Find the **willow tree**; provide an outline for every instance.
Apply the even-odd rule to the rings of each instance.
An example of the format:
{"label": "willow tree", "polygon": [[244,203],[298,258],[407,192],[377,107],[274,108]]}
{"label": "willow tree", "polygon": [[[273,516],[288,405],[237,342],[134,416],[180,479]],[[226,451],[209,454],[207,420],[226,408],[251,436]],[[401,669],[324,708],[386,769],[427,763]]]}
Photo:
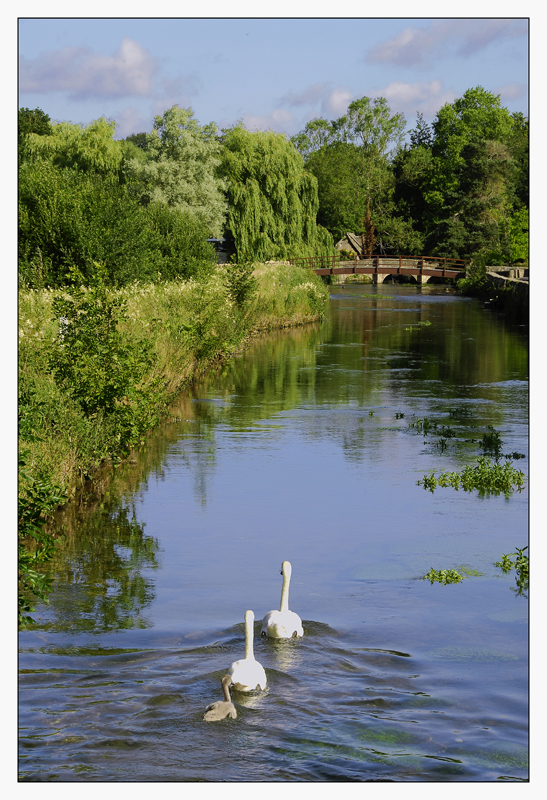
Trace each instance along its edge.
{"label": "willow tree", "polygon": [[221,237],[226,213],[223,181],[217,174],[221,145],[217,135],[218,129],[215,123],[202,126],[194,118],[192,109],[183,109],[175,105],[160,116],[156,116],[153,129],[146,137],[146,161],[139,158],[129,158],[123,167],[129,183],[143,203],[161,203],[185,212],[207,226],[210,236]]}
{"label": "willow tree", "polygon": [[317,179],[305,170],[303,159],[294,146],[283,134],[272,132],[250,132],[241,123],[224,131],[221,173],[225,179],[228,204],[227,228],[233,239],[238,259],[266,260],[334,252],[332,237],[327,231],[316,224],[318,205]]}
{"label": "willow tree", "polygon": [[103,175],[116,174],[122,163],[123,152],[121,143],[113,139],[117,127],[114,121],[102,117],[86,125],[63,122],[51,125],[51,133],[44,135],[41,131],[28,133],[25,138],[25,151],[27,159],[31,161],[48,161],[56,167],[73,169],[87,173]]}

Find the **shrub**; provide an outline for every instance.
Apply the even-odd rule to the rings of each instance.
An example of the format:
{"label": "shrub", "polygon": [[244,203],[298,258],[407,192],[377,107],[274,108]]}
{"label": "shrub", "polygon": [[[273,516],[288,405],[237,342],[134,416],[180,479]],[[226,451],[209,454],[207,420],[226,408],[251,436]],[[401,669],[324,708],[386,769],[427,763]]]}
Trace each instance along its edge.
{"label": "shrub", "polygon": [[63,286],[69,280],[71,267],[76,266],[87,280],[92,280],[95,269],[94,262],[103,262],[106,266],[109,283],[122,286],[135,280],[154,280],[160,275],[167,278],[190,277],[205,264],[213,264],[214,248],[207,242],[208,230],[189,214],[155,203],[143,207],[132,197],[128,187],[119,183],[116,175],[87,174],[73,169],[62,169],[43,161],[24,163],[20,171],[19,214],[19,259],[21,279],[24,285],[35,288]]}

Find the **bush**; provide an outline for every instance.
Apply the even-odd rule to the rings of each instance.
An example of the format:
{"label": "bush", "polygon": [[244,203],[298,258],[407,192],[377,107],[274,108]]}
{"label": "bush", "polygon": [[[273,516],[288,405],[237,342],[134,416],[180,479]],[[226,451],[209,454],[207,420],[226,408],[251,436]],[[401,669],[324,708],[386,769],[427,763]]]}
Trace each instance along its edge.
{"label": "bush", "polygon": [[97,275],[93,286],[87,288],[80,285],[53,299],[53,311],[59,321],[59,332],[54,344],[49,363],[58,385],[78,403],[86,417],[101,413],[107,417],[114,414],[118,430],[116,437],[122,447],[132,443],[139,434],[136,411],[146,402],[138,387],[154,360],[151,344],[144,339],[132,338],[119,330],[118,325],[125,317],[126,300],[109,291],[105,283],[105,271],[101,264],[95,264]]}
{"label": "bush", "polygon": [[207,241],[208,231],[203,225],[187,214],[160,204],[141,205],[131,195],[127,186],[120,185],[116,175],[94,175],[67,168],[61,169],[43,161],[25,162],[20,171],[19,212],[19,258],[21,279],[24,285],[35,288],[64,286],[69,278],[71,268],[75,265],[87,280],[93,279],[95,261],[106,264],[109,282],[115,285],[124,285],[135,280],[155,280],[159,274],[167,278],[190,277],[205,263],[212,264],[215,252]]}

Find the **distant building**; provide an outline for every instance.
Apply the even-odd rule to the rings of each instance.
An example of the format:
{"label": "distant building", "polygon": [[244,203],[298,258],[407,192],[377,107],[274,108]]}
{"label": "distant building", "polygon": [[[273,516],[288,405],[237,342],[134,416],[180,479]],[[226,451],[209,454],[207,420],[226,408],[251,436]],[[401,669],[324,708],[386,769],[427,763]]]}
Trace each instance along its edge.
{"label": "distant building", "polygon": [[360,235],[356,235],[352,233],[348,232],[345,239],[341,239],[335,246],[337,250],[345,250],[359,255],[363,255],[362,236]]}
{"label": "distant building", "polygon": [[210,238],[206,241],[214,245],[217,263],[226,263],[228,260],[226,245],[226,239],[218,239]]}

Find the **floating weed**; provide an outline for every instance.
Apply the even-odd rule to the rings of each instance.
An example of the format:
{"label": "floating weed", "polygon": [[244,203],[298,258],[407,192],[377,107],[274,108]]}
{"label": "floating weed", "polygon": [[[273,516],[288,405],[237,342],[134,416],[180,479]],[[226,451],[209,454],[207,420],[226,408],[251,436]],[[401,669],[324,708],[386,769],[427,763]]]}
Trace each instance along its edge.
{"label": "floating weed", "polygon": [[502,442],[500,432],[495,429],[492,425],[487,426],[487,431],[483,436],[480,442],[480,446],[484,454],[490,454],[497,458],[500,456]]}
{"label": "floating weed", "polygon": [[456,569],[448,569],[434,570],[432,567],[429,572],[421,578],[424,580],[428,579],[431,584],[438,582],[444,585],[462,582],[461,581],[465,578]]}
{"label": "floating weed", "polygon": [[505,574],[512,569],[515,563],[511,561],[510,555],[516,555],[514,554],[503,554],[500,562],[495,562],[494,565],[502,569]]}
{"label": "floating weed", "polygon": [[449,426],[442,426],[439,430],[439,435],[447,439],[450,438],[455,438],[457,434],[455,430]]}
{"label": "floating weed", "polygon": [[400,412],[398,412],[395,414],[395,418],[398,419],[403,419],[405,416],[405,414]]}
{"label": "floating weed", "polygon": [[369,411],[369,416],[372,416],[370,417],[374,416],[374,411],[372,410]]}
{"label": "floating weed", "polygon": [[498,495],[502,493],[508,496],[516,490],[521,491],[524,485],[525,477],[524,473],[515,469],[509,460],[503,466],[498,462],[492,462],[487,458],[481,455],[478,459],[478,463],[475,467],[467,466],[461,473],[443,471],[437,476],[434,470],[425,475],[422,480],[417,481],[417,485],[422,485],[433,493],[437,485],[444,488],[451,487],[457,490],[461,487],[466,493],[477,489],[482,497],[489,494]]}
{"label": "floating weed", "polygon": [[[529,557],[523,553],[529,547],[517,548],[515,553],[503,554],[500,561],[493,564],[502,569],[505,574],[515,568],[516,572],[516,582],[517,588],[512,590],[519,595],[523,595],[524,591],[527,591],[529,587]],[[511,559],[512,555],[516,557],[514,562]]]}
{"label": "floating weed", "polygon": [[460,565],[455,568],[466,576],[471,577],[478,577],[485,575],[482,572]]}
{"label": "floating weed", "polygon": [[426,435],[430,429],[436,430],[437,426],[437,422],[433,421],[426,417],[422,418],[418,418],[413,422],[409,422],[409,427],[415,429],[417,433]]}

